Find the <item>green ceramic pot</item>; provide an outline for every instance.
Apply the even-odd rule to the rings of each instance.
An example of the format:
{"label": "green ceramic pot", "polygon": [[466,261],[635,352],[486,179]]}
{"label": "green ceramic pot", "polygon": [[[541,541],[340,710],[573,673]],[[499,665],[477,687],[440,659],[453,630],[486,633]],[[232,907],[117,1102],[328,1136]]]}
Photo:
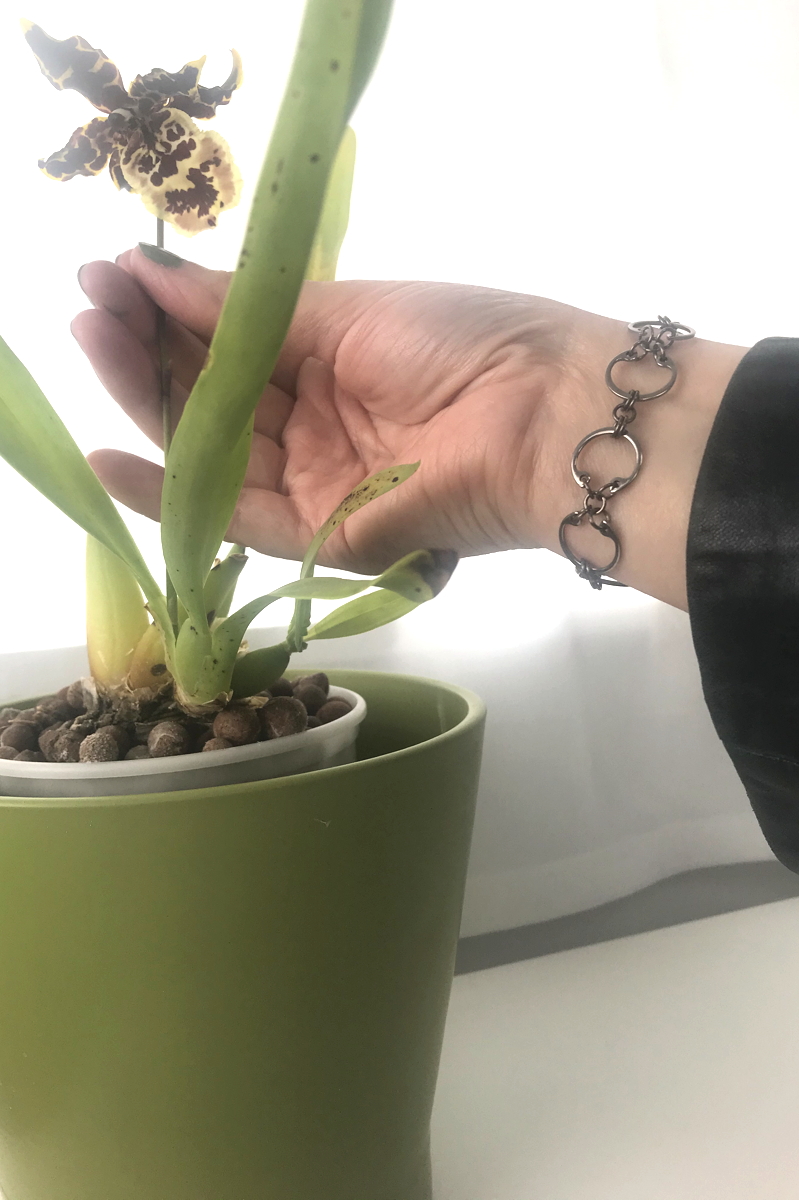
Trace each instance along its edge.
{"label": "green ceramic pot", "polygon": [[60,800],[0,799],[0,1183],[8,1200],[430,1200],[429,1124],[452,975],[476,795],[484,715],[479,699],[455,687],[412,677],[338,670],[330,678],[365,695],[368,706],[356,763],[266,782],[144,796]]}

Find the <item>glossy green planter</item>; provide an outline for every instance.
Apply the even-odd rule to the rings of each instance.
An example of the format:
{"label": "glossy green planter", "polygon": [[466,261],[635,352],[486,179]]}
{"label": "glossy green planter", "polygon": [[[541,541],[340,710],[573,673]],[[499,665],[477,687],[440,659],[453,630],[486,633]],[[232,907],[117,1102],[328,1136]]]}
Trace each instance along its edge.
{"label": "glossy green planter", "polygon": [[362,692],[369,706],[356,764],[261,783],[158,795],[53,801],[0,799],[0,1183],[8,1200],[430,1200],[429,1124],[452,974],[476,796],[484,712],[478,698],[453,687],[413,677],[338,671],[332,681]]}

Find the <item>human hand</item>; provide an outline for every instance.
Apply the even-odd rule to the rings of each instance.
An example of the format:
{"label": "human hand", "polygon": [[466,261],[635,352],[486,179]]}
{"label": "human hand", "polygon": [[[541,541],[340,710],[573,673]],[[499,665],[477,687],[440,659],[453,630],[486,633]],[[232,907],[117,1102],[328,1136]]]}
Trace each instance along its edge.
{"label": "human hand", "polygon": [[[410,550],[424,546],[455,549],[462,555],[538,544],[557,548],[557,524],[581,499],[568,471],[572,449],[584,434],[607,423],[613,400],[603,386],[604,365],[630,341],[624,324],[534,297],[460,285],[346,281],[305,287],[280,359],[258,407],[250,466],[229,537],[269,554],[300,559],[313,533],[346,493],[369,473],[396,462],[422,461],[421,470],[399,489],[350,518],[325,547],[324,563],[371,574]],[[78,315],[72,329],[109,392],[157,444],[161,437],[155,334],[155,303],[167,311],[175,419],[201,367],[230,277],[186,262],[177,269],[157,265],[136,250],[121,255],[117,265],[93,262],[81,270],[81,285],[96,308]],[[626,553],[619,576],[674,603],[684,603],[684,546],[690,497],[712,417],[740,351],[706,342],[679,347],[694,364],[693,397],[681,425],[660,415],[680,407],[679,383],[656,419],[649,420],[654,462],[633,488],[637,507],[622,493],[615,504]],[[119,451],[102,450],[91,456],[93,466],[114,497],[157,520],[163,471],[154,464]],[[660,508],[645,552],[646,515],[653,502]],[[667,484],[672,530],[665,529],[662,488]],[[696,403],[696,386],[704,381],[704,402]],[[651,490],[660,476],[660,498]]]}

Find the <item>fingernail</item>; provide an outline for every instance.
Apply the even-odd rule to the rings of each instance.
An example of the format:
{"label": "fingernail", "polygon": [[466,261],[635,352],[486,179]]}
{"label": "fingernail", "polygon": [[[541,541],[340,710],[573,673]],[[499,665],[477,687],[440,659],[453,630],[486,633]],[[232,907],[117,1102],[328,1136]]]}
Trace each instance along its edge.
{"label": "fingernail", "polygon": [[81,289],[83,286],[81,280],[81,276],[82,272],[87,264],[83,264],[78,270],[77,275],[77,280]]}
{"label": "fingernail", "polygon": [[174,268],[183,265],[185,260],[172,252],[148,243],[140,242],[139,248],[146,258],[160,265]]}

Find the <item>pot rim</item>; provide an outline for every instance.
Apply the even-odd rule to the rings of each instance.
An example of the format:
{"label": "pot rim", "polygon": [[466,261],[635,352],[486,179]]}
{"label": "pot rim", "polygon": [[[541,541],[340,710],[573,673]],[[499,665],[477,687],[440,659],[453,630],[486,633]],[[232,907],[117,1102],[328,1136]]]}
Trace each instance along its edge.
{"label": "pot rim", "polygon": [[[107,807],[113,805],[123,805],[188,801],[202,793],[203,798],[221,800],[231,795],[246,796],[256,791],[278,791],[288,786],[295,787],[303,775],[287,775],[265,780],[219,785],[191,790],[175,790],[126,795],[74,797],[34,797],[0,796],[0,807]],[[449,729],[406,747],[370,758],[329,767],[318,768],[309,773],[316,779],[334,776],[343,772],[357,772],[370,769],[375,762],[388,763],[425,752],[427,748],[459,737],[470,728],[484,720],[486,713],[485,703],[476,693],[454,684],[428,677],[395,672],[341,668],[327,669],[331,676],[340,671],[373,679],[383,676],[433,686],[456,695],[466,702],[467,708],[462,719]],[[291,739],[308,737],[318,731],[312,730],[298,735],[291,735]],[[229,750],[209,753],[228,754]],[[350,714],[330,726],[348,719]],[[343,685],[332,684],[343,691]]]}

